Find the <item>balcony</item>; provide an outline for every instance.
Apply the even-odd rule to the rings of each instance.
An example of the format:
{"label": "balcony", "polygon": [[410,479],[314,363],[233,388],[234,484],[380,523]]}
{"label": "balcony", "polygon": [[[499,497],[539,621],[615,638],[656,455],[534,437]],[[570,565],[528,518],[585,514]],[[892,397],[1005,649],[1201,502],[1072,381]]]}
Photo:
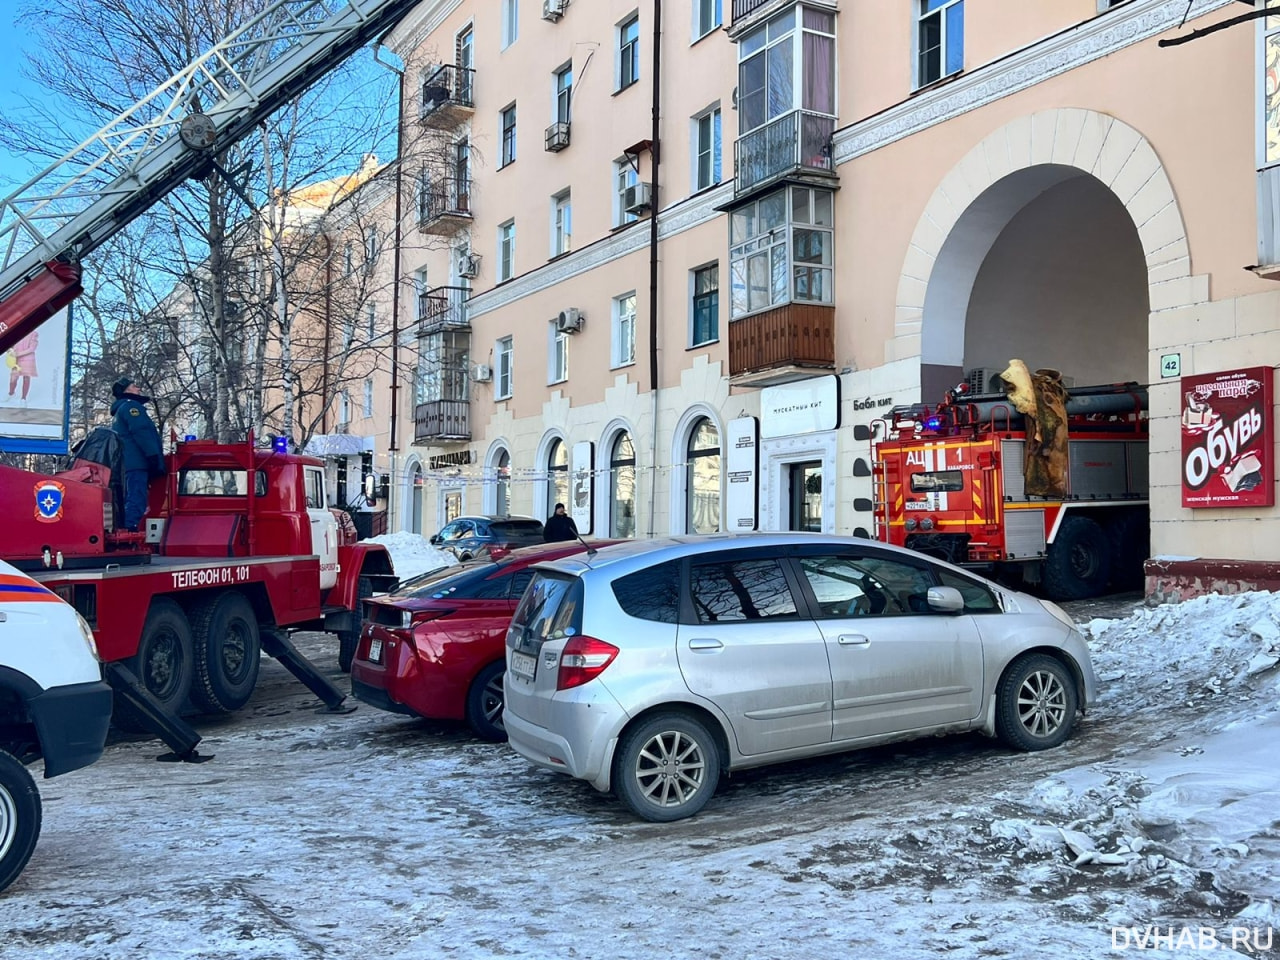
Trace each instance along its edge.
{"label": "balcony", "polygon": [[421,121],[436,127],[448,127],[461,122],[474,112],[474,69],[452,65],[443,65],[427,77],[422,84],[419,116]]}
{"label": "balcony", "polygon": [[827,304],[793,302],[735,320],[728,323],[728,343],[730,382],[736,386],[766,386],[809,377],[820,371],[834,372],[834,329],[835,307]]}
{"label": "balcony", "polygon": [[449,235],[472,220],[470,206],[470,180],[453,177],[442,177],[422,184],[418,201],[419,228],[424,234]]}
{"label": "balcony", "polygon": [[420,337],[448,330],[469,330],[469,322],[466,302],[472,291],[467,287],[443,286],[430,289],[419,295],[418,312],[418,332]]}
{"label": "balcony", "polygon": [[[756,25],[764,22],[776,14],[796,6],[796,0],[732,0],[731,20],[726,28],[731,41],[736,42],[747,31]],[[825,8],[835,11],[838,7],[837,0],[803,0],[805,6]]]}
{"label": "balcony", "polygon": [[740,197],[787,176],[810,174],[834,177],[831,144],[836,122],[834,118],[802,110],[794,110],[776,118],[768,123],[739,137],[734,144],[735,196]]}
{"label": "balcony", "polygon": [[469,419],[469,402],[465,400],[440,400],[416,404],[415,410],[415,421],[414,444],[419,445],[448,441],[467,441],[471,439]]}

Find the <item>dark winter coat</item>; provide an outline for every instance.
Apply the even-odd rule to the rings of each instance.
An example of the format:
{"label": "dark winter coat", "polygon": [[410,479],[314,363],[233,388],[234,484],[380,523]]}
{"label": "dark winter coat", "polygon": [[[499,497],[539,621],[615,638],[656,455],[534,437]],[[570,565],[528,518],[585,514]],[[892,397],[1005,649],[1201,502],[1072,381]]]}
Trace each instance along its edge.
{"label": "dark winter coat", "polygon": [[145,470],[154,475],[164,474],[165,469],[161,439],[154,423],[149,416],[144,405],[136,395],[125,394],[114,401],[110,409],[113,417],[112,429],[120,438],[123,449],[123,465],[125,471]]}
{"label": "dark winter coat", "polygon": [[570,541],[577,539],[579,534],[574,521],[568,514],[560,515],[552,514],[545,523],[544,530],[544,542]]}

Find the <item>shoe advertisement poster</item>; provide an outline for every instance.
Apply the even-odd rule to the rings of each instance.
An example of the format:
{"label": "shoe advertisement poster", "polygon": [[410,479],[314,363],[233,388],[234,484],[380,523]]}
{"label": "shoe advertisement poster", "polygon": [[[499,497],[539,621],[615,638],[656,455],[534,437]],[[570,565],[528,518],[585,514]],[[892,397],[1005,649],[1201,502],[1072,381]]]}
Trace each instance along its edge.
{"label": "shoe advertisement poster", "polygon": [[1275,501],[1273,395],[1273,368],[1254,367],[1235,371],[1181,378],[1182,506],[1192,508],[1273,506]]}
{"label": "shoe advertisement poster", "polygon": [[69,306],[29,333],[0,355],[0,450],[21,453],[66,453],[68,429],[70,310]]}

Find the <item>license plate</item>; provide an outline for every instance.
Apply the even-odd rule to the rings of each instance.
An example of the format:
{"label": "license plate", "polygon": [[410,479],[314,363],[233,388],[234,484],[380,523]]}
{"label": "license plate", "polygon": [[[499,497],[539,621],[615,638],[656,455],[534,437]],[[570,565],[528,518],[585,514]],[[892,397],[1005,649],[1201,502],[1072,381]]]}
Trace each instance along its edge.
{"label": "license plate", "polygon": [[535,677],[537,661],[535,657],[512,650],[511,654],[510,667],[513,674],[532,681]]}
{"label": "license plate", "polygon": [[370,640],[368,659],[373,662],[380,663],[382,658],[383,640],[375,638]]}

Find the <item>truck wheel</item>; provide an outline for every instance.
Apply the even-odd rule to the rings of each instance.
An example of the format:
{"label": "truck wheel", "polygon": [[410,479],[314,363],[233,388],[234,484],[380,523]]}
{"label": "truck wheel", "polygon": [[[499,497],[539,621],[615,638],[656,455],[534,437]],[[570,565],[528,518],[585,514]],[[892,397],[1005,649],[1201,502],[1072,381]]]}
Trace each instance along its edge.
{"label": "truck wheel", "polygon": [[502,719],[504,702],[503,691],[505,660],[501,660],[487,666],[479,672],[473,681],[467,695],[466,712],[468,723],[472,730],[483,739],[495,742],[503,742],[508,738]]}
{"label": "truck wheel", "polygon": [[349,673],[360,638],[364,611],[364,601],[372,596],[374,592],[372,579],[362,575],[358,580],[357,589],[357,598],[355,610],[355,625],[353,629],[338,632],[339,644],[339,666],[343,673]]}
{"label": "truck wheel", "polygon": [[1108,531],[1112,545],[1113,565],[1112,569],[1113,587],[1117,590],[1133,590],[1142,589],[1144,582],[1144,564],[1150,553],[1150,532],[1147,517],[1141,513],[1126,513],[1109,526]]}
{"label": "truck wheel", "polygon": [[[163,597],[153,600],[145,622],[136,655],[124,662],[155,700],[170,713],[177,715],[185,704],[190,691],[193,672],[193,644],[190,625],[182,608],[173,600]],[[122,697],[116,696],[113,722],[122,729],[137,732],[150,730],[145,720]]]}
{"label": "truck wheel", "polygon": [[4,751],[0,751],[0,891],[6,889],[20,874],[32,855],[41,829],[41,800],[36,784],[28,771],[16,758]]}
{"label": "truck wheel", "polygon": [[225,713],[240,709],[247,703],[255,687],[260,665],[260,638],[257,617],[249,600],[241,592],[233,591],[221,595],[192,612],[192,627],[195,655],[195,679],[191,687],[192,703],[204,712]]}
{"label": "truck wheel", "polygon": [[1110,579],[1111,569],[1111,544],[1099,525],[1089,518],[1076,516],[1064,520],[1043,564],[1043,586],[1048,596],[1055,600],[1078,600],[1096,596],[1103,593]]}

